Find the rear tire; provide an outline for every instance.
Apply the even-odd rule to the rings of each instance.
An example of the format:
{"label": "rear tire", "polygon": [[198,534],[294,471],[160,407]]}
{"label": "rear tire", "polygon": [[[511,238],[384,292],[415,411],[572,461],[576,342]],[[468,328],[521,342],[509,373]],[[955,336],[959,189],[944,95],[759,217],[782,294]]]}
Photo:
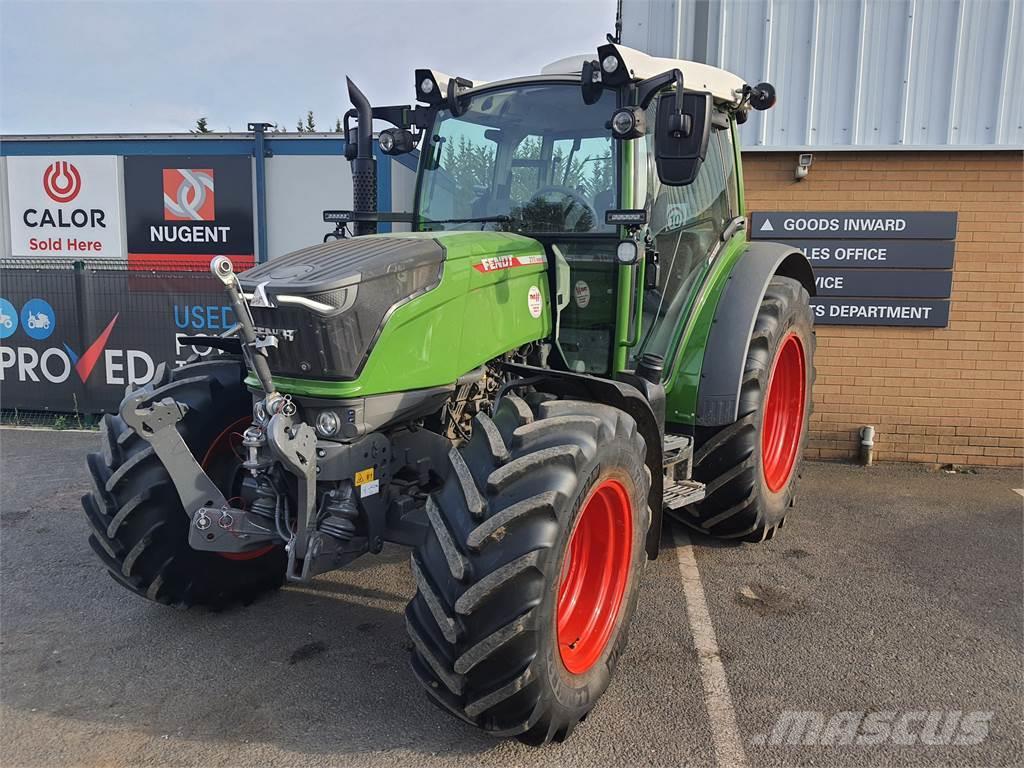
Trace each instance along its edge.
{"label": "rear tire", "polygon": [[811,392],[814,376],[815,336],[808,292],[797,280],[777,276],[772,278],[760,306],[749,343],[741,388],[738,421],[724,427],[696,429],[693,478],[706,484],[706,497],[702,501],[671,514],[675,519],[704,533],[717,537],[757,542],[770,539],[783,524],[788,510],[793,504],[812,407]]}
{"label": "rear tire", "polygon": [[565,739],[604,693],[626,641],[646,554],[644,545],[651,519],[647,499],[650,477],[644,463],[646,447],[632,417],[614,408],[596,403],[541,398],[533,407],[511,393],[502,399],[493,419],[478,413],[470,442],[450,452],[451,470],[441,490],[428,501],[429,534],[411,558],[417,593],[406,609],[407,627],[414,646],[412,668],[435,703],[456,716],[488,732],[536,744]]}
{"label": "rear tire", "polygon": [[[183,607],[198,605],[220,608],[235,602],[247,603],[282,584],[286,565],[283,547],[276,547],[259,557],[244,560],[228,559],[216,553],[193,550],[188,543],[189,522],[171,478],[149,445],[117,415],[106,415],[101,423],[102,451],[88,455],[87,462],[95,488],[81,499],[92,532],[88,541],[117,583],[151,601]],[[224,432],[251,415],[251,396],[243,385],[244,366],[236,359],[222,359],[187,365],[169,372],[163,365],[150,385],[153,398],[172,397],[190,408],[177,427],[193,455],[201,462]],[[231,489],[221,488],[230,497]]]}

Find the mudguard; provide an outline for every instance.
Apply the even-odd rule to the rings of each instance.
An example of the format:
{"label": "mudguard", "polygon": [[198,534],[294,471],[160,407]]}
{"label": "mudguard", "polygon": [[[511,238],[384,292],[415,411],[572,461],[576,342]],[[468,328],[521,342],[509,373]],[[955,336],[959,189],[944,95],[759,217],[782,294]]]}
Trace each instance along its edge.
{"label": "mudguard", "polygon": [[[663,513],[663,479],[662,453],[664,437],[664,392],[663,387],[635,378],[636,384],[648,390],[646,394],[631,383],[622,381],[519,364],[502,365],[544,391],[557,395],[578,397],[587,401],[604,403],[623,410],[634,418],[647,446],[645,462],[651,473],[651,485],[648,498],[651,514],[651,522],[646,541],[646,548],[649,559],[654,559],[659,553]],[[661,414],[656,413],[655,408],[661,408]]]}
{"label": "mudguard", "polygon": [[772,277],[778,275],[797,279],[812,296],[816,294],[812,268],[802,252],[790,246],[779,243],[754,241],[747,244],[745,251],[733,269],[715,311],[714,320],[705,349],[697,398],[696,421],[697,426],[724,426],[737,420],[738,402],[747,348],[759,307]]}

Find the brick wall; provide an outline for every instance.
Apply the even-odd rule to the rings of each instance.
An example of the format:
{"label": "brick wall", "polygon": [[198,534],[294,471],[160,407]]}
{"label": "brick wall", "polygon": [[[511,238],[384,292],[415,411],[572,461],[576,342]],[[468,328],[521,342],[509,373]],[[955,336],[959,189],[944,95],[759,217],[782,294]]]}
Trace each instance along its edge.
{"label": "brick wall", "polygon": [[845,460],[856,456],[859,426],[870,423],[877,428],[875,453],[877,460],[1000,466],[1024,465],[1024,194],[1024,156],[1018,152],[898,152],[816,153],[807,179],[794,181],[795,153],[745,153],[744,168],[748,211],[789,210],[913,210],[959,211],[950,323],[945,329],[818,326],[817,373],[808,457]]}

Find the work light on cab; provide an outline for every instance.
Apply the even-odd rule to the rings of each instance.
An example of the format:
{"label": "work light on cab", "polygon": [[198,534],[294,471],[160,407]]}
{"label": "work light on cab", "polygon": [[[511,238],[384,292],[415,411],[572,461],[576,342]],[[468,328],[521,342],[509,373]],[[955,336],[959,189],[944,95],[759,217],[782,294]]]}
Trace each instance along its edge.
{"label": "work light on cab", "polygon": [[616,257],[618,262],[623,265],[631,265],[636,263],[638,259],[639,250],[636,242],[632,240],[624,240],[619,242],[616,251]]}
{"label": "work light on cab", "polygon": [[613,114],[610,122],[613,133],[616,139],[624,140],[638,138],[644,135],[646,131],[646,123],[644,110],[638,106],[618,108]]}
{"label": "work light on cab", "polygon": [[411,132],[400,128],[392,128],[381,131],[378,138],[380,148],[385,154],[392,155],[398,155],[407,153],[411,151],[415,148],[418,137],[413,135]]}

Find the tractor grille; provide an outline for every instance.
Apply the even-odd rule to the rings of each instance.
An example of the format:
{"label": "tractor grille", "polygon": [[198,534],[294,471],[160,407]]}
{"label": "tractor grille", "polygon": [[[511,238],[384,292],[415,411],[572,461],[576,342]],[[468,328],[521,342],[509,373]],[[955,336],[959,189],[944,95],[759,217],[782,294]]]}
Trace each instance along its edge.
{"label": "tractor grille", "polygon": [[[439,283],[445,250],[434,239],[381,236],[336,241],[303,249],[271,260],[239,276],[244,290],[250,292],[261,285],[274,307],[252,307],[253,319],[258,328],[278,337],[278,347],[269,349],[268,360],[272,373],[290,377],[335,380],[348,380],[357,377],[390,310]],[[303,305],[302,298],[327,307]]]}
{"label": "tractor grille", "polygon": [[358,375],[390,310],[412,297],[437,285],[440,275],[439,265],[425,265],[412,270],[383,275],[372,280],[332,291],[310,294],[304,297],[334,308],[329,312],[321,312],[308,307],[280,303],[274,308],[252,307],[253,320],[259,329],[278,336],[278,347],[269,349],[268,362],[272,373],[291,377],[338,380],[354,379]]}

